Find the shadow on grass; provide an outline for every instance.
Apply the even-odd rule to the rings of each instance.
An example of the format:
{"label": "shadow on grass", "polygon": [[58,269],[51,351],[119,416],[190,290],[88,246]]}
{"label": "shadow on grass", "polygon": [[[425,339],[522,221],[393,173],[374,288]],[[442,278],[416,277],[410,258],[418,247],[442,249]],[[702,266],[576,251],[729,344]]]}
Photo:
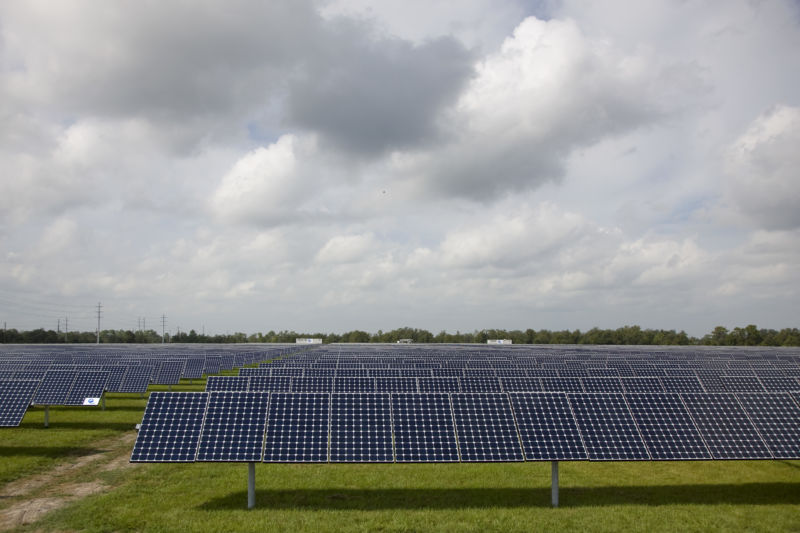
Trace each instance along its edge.
{"label": "shadow on grass", "polygon": [[[256,490],[256,507],[270,509],[293,509],[358,510],[504,508],[535,507],[550,507],[551,488],[507,488],[441,489],[324,489]],[[700,505],[732,504],[747,505],[800,504],[800,483],[746,483],[740,484],[667,485],[663,486],[579,487],[560,488],[560,507],[606,506],[635,504],[653,506],[683,504]],[[240,491],[207,502],[199,507],[204,510],[241,510],[247,504],[247,492]]]}
{"label": "shadow on grass", "polygon": [[49,427],[44,427],[43,422],[25,421],[18,427],[28,429],[40,429],[43,431],[51,431],[55,429],[84,430],[100,430],[129,431],[135,429],[135,423],[129,422],[106,422],[99,420],[95,422],[83,421],[79,422],[73,421],[60,421],[57,416],[55,417],[51,414],[49,423]]}
{"label": "shadow on grass", "polygon": [[96,454],[105,451],[101,449],[88,447],[62,447],[54,446],[50,447],[40,446],[0,446],[0,458],[16,456],[31,456],[57,458],[72,457],[78,457]]}

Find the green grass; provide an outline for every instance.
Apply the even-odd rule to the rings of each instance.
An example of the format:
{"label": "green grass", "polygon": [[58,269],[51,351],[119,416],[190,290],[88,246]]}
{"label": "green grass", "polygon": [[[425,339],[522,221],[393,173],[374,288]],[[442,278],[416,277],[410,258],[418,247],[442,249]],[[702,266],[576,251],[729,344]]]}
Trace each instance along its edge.
{"label": "green grass", "polygon": [[[243,464],[139,464],[111,470],[96,468],[78,471],[70,482],[100,481],[106,486],[101,492],[81,498],[20,529],[24,531],[380,531],[524,531],[543,530],[598,531],[800,531],[800,461],[707,461],[699,462],[560,463],[560,508],[550,508],[550,463],[354,465],[298,465],[260,464],[256,465],[256,509],[246,510],[247,467]],[[146,400],[132,394],[108,396],[106,412],[96,408],[50,408],[50,429],[43,428],[43,408],[30,409],[20,428],[0,430],[0,489],[8,482],[47,472],[56,466],[104,449],[105,443],[130,432],[141,419]],[[183,383],[172,390],[204,390],[204,379]],[[0,511],[15,503],[15,498],[0,498]],[[116,453],[129,456],[129,447]]]}

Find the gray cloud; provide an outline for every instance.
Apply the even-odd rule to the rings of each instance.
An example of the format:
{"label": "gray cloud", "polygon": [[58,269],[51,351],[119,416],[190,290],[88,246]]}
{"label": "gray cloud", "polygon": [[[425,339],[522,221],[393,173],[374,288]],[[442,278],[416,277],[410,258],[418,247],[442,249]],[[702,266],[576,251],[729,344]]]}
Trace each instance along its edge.
{"label": "gray cloud", "polygon": [[456,39],[443,37],[417,45],[395,38],[369,36],[359,24],[339,22],[322,50],[305,65],[303,73],[289,83],[288,124],[320,133],[328,144],[359,155],[378,155],[386,151],[420,146],[435,140],[438,135],[437,124],[442,110],[451,104],[472,74],[472,56]]}

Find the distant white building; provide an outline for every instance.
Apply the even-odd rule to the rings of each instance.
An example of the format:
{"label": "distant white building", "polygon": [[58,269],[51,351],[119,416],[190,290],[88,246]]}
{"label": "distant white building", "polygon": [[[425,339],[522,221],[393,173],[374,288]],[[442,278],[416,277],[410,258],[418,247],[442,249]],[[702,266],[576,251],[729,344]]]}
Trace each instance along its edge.
{"label": "distant white building", "polygon": [[322,339],[320,338],[296,338],[296,344],[322,344]]}
{"label": "distant white building", "polygon": [[396,341],[399,344],[409,344],[413,343],[413,339],[407,338],[403,338],[405,339],[400,339]]}
{"label": "distant white building", "polygon": [[486,344],[513,344],[512,340],[510,339],[488,339]]}

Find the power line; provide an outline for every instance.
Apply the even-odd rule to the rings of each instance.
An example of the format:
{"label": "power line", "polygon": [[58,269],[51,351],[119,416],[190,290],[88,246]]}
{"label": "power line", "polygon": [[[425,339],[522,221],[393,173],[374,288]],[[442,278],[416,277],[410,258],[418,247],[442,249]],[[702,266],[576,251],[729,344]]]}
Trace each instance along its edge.
{"label": "power line", "polygon": [[97,339],[96,344],[100,344],[100,329],[101,313],[101,309],[102,307],[101,302],[98,301],[97,308]]}

